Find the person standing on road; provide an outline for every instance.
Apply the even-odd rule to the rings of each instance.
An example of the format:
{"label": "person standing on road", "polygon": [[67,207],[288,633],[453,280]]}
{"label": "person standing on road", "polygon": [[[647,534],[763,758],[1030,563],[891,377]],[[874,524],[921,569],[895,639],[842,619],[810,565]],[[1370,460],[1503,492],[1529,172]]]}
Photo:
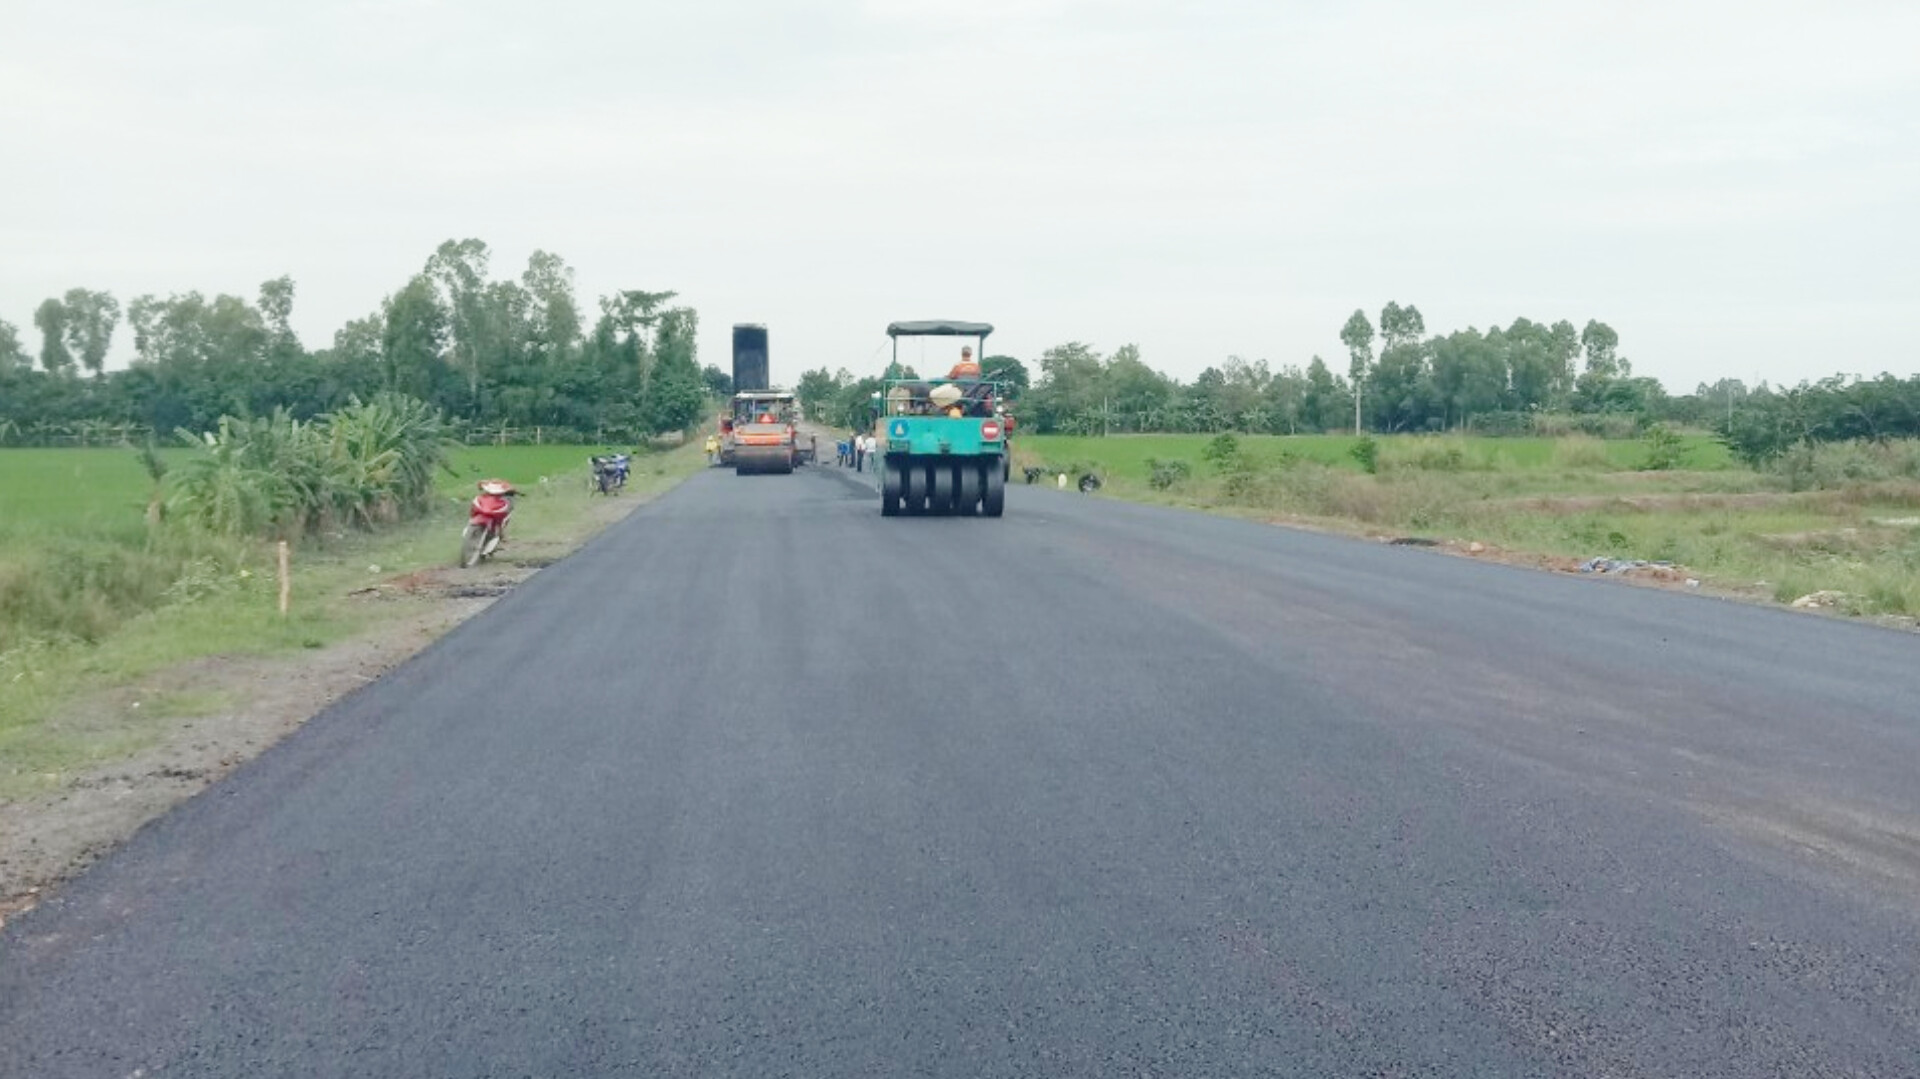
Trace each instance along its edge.
{"label": "person standing on road", "polygon": [[877,442],[875,438],[870,432],[861,436],[859,440],[862,450],[861,464],[860,471],[864,471],[864,461],[876,452]]}
{"label": "person standing on road", "polygon": [[853,465],[857,471],[864,471],[865,446],[862,437],[855,431],[850,436],[853,452]]}

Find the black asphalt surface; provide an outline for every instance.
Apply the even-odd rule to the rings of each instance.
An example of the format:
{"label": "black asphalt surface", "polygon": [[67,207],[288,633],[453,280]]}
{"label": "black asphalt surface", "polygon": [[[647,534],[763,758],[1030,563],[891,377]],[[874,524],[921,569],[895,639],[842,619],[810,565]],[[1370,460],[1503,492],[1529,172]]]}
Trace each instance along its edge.
{"label": "black asphalt surface", "polygon": [[76,1076],[1915,1076],[1920,1064],[1920,635],[1020,486],[1003,520],[882,518],[869,487],[829,466],[786,477],[700,474],[160,822],[0,936],[0,1076]]}

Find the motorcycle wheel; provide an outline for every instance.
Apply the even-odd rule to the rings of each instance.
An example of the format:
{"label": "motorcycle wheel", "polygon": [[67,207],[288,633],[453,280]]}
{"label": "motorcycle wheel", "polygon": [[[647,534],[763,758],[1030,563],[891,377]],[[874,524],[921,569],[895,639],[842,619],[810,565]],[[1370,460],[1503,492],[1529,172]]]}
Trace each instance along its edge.
{"label": "motorcycle wheel", "polygon": [[470,522],[463,531],[459,563],[460,568],[470,568],[478,562],[481,556],[481,547],[487,531],[482,525]]}

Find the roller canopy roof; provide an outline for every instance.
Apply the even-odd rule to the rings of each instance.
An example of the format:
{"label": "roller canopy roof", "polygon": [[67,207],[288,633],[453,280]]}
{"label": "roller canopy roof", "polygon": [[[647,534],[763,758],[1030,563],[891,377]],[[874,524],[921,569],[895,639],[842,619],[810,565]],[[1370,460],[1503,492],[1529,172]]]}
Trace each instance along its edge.
{"label": "roller canopy roof", "polygon": [[942,320],[908,321],[891,323],[888,328],[889,337],[910,336],[960,336],[983,337],[993,332],[992,324]]}

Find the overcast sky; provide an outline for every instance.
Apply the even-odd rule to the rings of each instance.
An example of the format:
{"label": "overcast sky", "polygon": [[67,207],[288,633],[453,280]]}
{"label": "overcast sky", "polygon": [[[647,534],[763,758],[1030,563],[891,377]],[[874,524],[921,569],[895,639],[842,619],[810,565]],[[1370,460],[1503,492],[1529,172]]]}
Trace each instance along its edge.
{"label": "overcast sky", "polygon": [[78,285],[131,296],[196,290],[254,295],[261,280],[290,273],[298,286],[295,325],[310,348],[326,346],[343,321],[373,312],[447,238],[479,237],[492,247],[494,276],[516,276],[536,247],[565,257],[584,300],[620,288],[673,289],[700,312],[702,361],[727,367],[730,323],[766,322],[777,380],[818,365],[876,374],[889,320],[951,317],[995,322],[993,349],[1030,359],[1060,341],[1140,345],[1148,363],[1184,379],[1231,355],[1304,365],[1316,352],[1344,370],[1338,330],[1353,308],[1415,303],[1432,333],[1528,318],[1608,321],[1635,367],[1679,392],[1722,375],[1790,383],[1839,371],[1920,373],[1912,330],[1920,294],[1920,3],[1276,3],[1041,0],[832,0],[828,2],[344,2],[0,0],[0,314],[37,345],[30,318],[39,300]]}

